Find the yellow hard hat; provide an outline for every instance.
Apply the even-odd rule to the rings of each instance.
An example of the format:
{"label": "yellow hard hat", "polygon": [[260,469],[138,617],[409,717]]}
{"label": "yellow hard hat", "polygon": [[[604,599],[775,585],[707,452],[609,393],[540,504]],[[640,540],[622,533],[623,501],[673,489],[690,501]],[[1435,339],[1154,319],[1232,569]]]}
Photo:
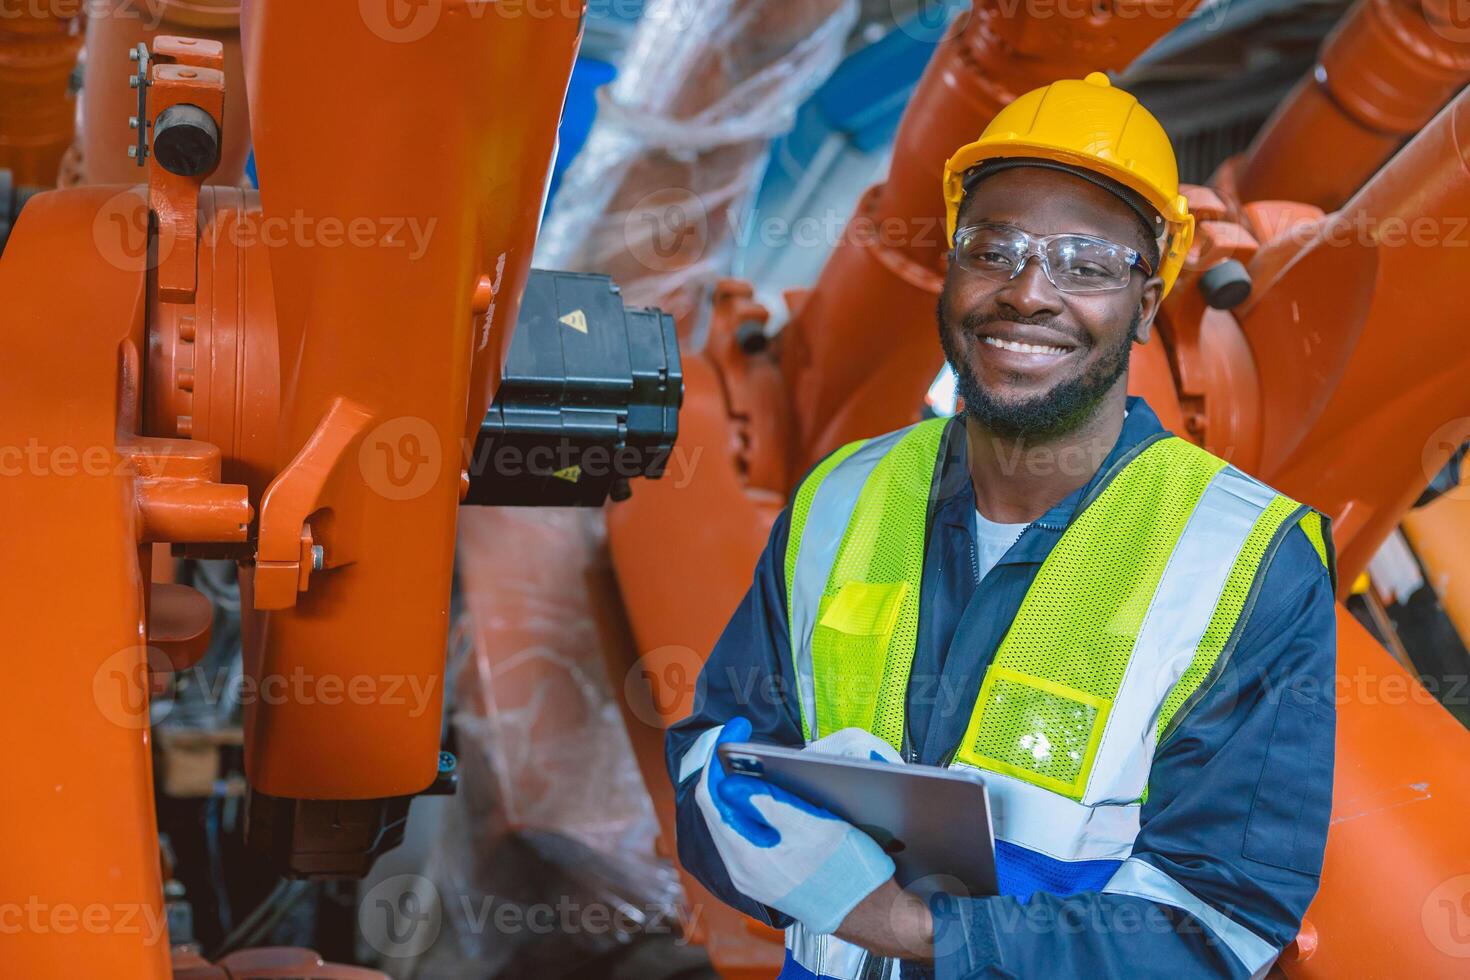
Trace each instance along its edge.
{"label": "yellow hard hat", "polygon": [[1161,216],[1167,235],[1162,247],[1159,274],[1166,296],[1176,280],[1194,237],[1194,220],[1185,197],[1180,193],[1176,158],[1168,136],[1155,117],[1130,94],[1112,86],[1105,73],[1093,72],[1081,80],[1063,79],[1020,96],[994,116],[978,140],[959,149],[946,163],[944,183],[949,241],[953,245],[966,171],[985,161],[1006,158],[1028,158],[1044,160],[1108,178],[1142,197]]}

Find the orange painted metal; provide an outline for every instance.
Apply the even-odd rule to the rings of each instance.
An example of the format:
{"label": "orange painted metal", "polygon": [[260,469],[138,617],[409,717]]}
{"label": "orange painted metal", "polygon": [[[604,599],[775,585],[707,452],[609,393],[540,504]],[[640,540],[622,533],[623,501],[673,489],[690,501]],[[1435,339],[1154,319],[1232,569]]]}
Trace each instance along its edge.
{"label": "orange painted metal", "polygon": [[1312,980],[1347,977],[1451,977],[1462,973],[1466,940],[1457,927],[1470,891],[1463,826],[1470,799],[1470,734],[1339,605],[1338,616],[1337,744],[1333,812],[1320,891],[1307,913],[1303,931],[1308,940],[1297,950],[1289,949],[1278,965],[1290,977]]}
{"label": "orange painted metal", "polygon": [[56,184],[63,155],[72,142],[75,126],[75,99],[70,90],[70,78],[82,45],[81,24],[86,0],[52,0],[46,3],[8,3],[0,19],[0,168],[11,169],[15,185],[49,188]]}
{"label": "orange painted metal", "polygon": [[[220,447],[222,480],[249,486],[251,504],[256,506],[277,469],[277,427],[280,409],[279,371],[268,253],[257,193],[232,188],[206,187],[200,192],[195,301],[158,304],[149,326],[144,426],[149,433],[162,437],[191,439]],[[172,254],[173,240],[159,237],[157,255]]]}
{"label": "orange painted metal", "polygon": [[1470,415],[1470,359],[1461,358],[1463,325],[1452,291],[1462,278],[1470,235],[1465,224],[1470,213],[1470,93],[1462,93],[1337,213],[1267,244],[1255,261],[1271,273],[1257,279],[1257,294],[1241,308],[1239,318],[1259,372],[1263,407],[1259,458],[1245,464],[1278,488],[1318,507],[1335,520],[1342,586],[1345,590],[1456,446],[1435,433]]}
{"label": "orange painted metal", "polygon": [[1216,182],[1241,201],[1286,200],[1309,204],[1329,211],[1341,207],[1405,141],[1419,131],[1470,78],[1470,33],[1454,0],[1359,0],[1324,43],[1317,66],[1300,82],[1242,156],[1227,166]]}
{"label": "orange painted metal", "polygon": [[127,79],[136,69],[128,53],[140,43],[151,43],[155,35],[178,35],[222,45],[226,92],[220,164],[206,182],[219,185],[241,186],[250,149],[250,125],[239,26],[240,0],[111,0],[97,5],[86,26],[86,77],[81,99],[82,130],[75,151],[77,179],[92,183],[131,183],[146,180],[146,172],[127,156],[127,148],[137,140],[128,120],[137,113],[136,93],[128,87]]}
{"label": "orange painted metal", "polygon": [[[168,242],[172,246],[158,255],[155,276],[159,300],[170,303],[193,302],[197,280],[198,250],[198,211],[200,191],[209,173],[187,176],[173,173],[156,164],[148,168],[150,203],[160,242]],[[216,122],[223,118],[224,94],[223,47],[215,42],[161,35],[154,39],[148,96],[148,113],[156,121],[166,111],[177,106],[193,106],[206,111]]]}
{"label": "orange painted metal", "polygon": [[[256,153],[262,186],[263,222],[288,222],[290,232],[269,250],[279,343],[282,415],[275,478],[260,504],[261,556],[251,591],[262,617],[246,620],[247,669],[254,675],[363,676],[434,692],[428,711],[409,698],[378,698],[369,703],[251,705],[246,716],[246,767],[252,786],[274,796],[358,800],[413,793],[428,787],[436,772],[453,540],[465,441],[478,427],[493,395],[528,271],[562,104],[580,31],[581,6],[557,4],[547,17],[466,0],[427,5],[401,22],[368,4],[345,16],[332,5],[274,1],[251,5],[244,27]],[[488,277],[492,297],[479,315],[472,303]],[[319,548],[321,571],[302,563]]]}
{"label": "orange painted metal", "polygon": [[[7,975],[24,977],[113,975],[134,978],[166,977],[169,963],[151,782],[144,599],[147,545],[140,548],[135,478],[115,445],[137,417],[140,388],[137,365],[144,334],[145,273],[110,259],[95,236],[98,216],[118,207],[112,188],[38,194],[23,211],[0,263],[0,288],[8,298],[0,317],[7,346],[0,365],[0,442],[14,471],[0,479],[0,552],[18,573],[0,591],[0,622],[4,622],[7,682],[0,686],[0,729],[11,748],[0,790],[0,877],[9,898],[30,904],[33,925],[0,934],[0,960]],[[128,218],[145,220],[142,199],[132,195]]]}
{"label": "orange painted metal", "polygon": [[313,949],[269,947],[239,951],[224,957],[214,965],[200,956],[182,949],[174,951],[172,963],[174,980],[388,980],[387,975],[374,970],[325,962]]}
{"label": "orange painted metal", "polygon": [[175,583],[162,583],[155,581],[149,585],[146,634],[148,647],[163,653],[174,671],[184,670],[196,664],[206,651],[210,640],[214,611],[211,601],[195,589]]}

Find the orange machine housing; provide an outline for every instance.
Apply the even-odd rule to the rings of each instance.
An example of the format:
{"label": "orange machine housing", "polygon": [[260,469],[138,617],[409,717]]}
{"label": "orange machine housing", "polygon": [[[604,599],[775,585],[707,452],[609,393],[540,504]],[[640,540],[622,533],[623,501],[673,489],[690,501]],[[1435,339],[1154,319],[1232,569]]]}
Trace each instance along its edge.
{"label": "orange machine housing", "polygon": [[[246,19],[256,146],[267,195],[203,186],[211,172],[181,176],[150,158],[146,187],[91,186],[37,195],[24,210],[0,264],[7,356],[0,358],[1,506],[0,549],[26,573],[0,596],[14,676],[0,696],[0,714],[17,756],[2,785],[0,877],[9,893],[29,896],[36,926],[0,936],[0,962],[17,975],[163,977],[170,974],[149,758],[149,674],[184,666],[201,650],[209,610],[172,586],[147,586],[154,543],[243,561],[247,668],[254,678],[366,678],[380,697],[257,699],[246,712],[247,777],[262,795],[346,802],[416,794],[435,780],[454,532],[466,441],[484,418],[516,320],[582,19],[579,5],[561,5],[554,17],[493,17],[472,0],[447,0],[406,26],[326,4],[255,0]],[[153,37],[149,116],[183,103],[203,109],[219,127],[228,103],[224,45],[210,38]],[[313,953],[244,956],[189,975],[334,976]],[[427,704],[385,696],[386,684],[433,692]]]}

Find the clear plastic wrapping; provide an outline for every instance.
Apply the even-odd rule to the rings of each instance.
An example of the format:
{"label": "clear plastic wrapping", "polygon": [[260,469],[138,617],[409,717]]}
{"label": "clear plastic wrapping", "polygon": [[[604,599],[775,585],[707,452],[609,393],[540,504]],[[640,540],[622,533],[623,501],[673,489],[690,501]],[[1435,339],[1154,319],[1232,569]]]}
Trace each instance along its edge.
{"label": "clear plastic wrapping", "polygon": [[677,936],[683,895],[673,866],[654,852],[658,824],[631,746],[614,686],[608,678],[595,610],[598,590],[612,588],[599,511],[467,508],[461,512],[458,556],[461,604],[453,636],[454,691],[453,743],[460,761],[460,790],[450,802],[424,873],[436,892],[443,927],[437,942],[420,956],[412,977],[532,977],[560,975],[645,936]]}
{"label": "clear plastic wrapping", "polygon": [[566,175],[540,238],[536,262],[543,267],[606,273],[620,283],[630,303],[659,306],[674,315],[686,337],[706,286],[727,270],[745,213],[764,170],[770,140],[791,128],[796,110],[828,77],[840,61],[858,12],[857,0],[650,0],[629,46],[617,80],[599,93],[599,116],[587,144]]}

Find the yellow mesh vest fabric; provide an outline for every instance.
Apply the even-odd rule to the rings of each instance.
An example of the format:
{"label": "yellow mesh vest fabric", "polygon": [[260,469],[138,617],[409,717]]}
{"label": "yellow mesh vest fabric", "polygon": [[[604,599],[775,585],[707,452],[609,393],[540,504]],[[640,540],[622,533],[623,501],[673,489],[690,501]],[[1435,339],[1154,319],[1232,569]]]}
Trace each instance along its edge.
{"label": "yellow mesh vest fabric", "polygon": [[1300,521],[1300,525],[1324,565],[1330,567],[1324,538],[1321,514],[1315,511],[1309,511]]}
{"label": "yellow mesh vest fabric", "polygon": [[937,419],[917,424],[877,463],[862,489],[823,592],[812,637],[812,653],[818,723],[816,737],[847,727],[864,727],[902,751],[906,686],[915,651],[928,507],[936,460],[947,420]]}
{"label": "yellow mesh vest fabric", "polygon": [[1004,773],[1078,801],[1082,798],[1107,718],[1152,598],[1175,545],[1204,490],[1225,463],[1180,438],[1170,437],[1154,442],[1133,459],[1074,521],[1040,568],[987,674],[956,760],[984,769]]}

